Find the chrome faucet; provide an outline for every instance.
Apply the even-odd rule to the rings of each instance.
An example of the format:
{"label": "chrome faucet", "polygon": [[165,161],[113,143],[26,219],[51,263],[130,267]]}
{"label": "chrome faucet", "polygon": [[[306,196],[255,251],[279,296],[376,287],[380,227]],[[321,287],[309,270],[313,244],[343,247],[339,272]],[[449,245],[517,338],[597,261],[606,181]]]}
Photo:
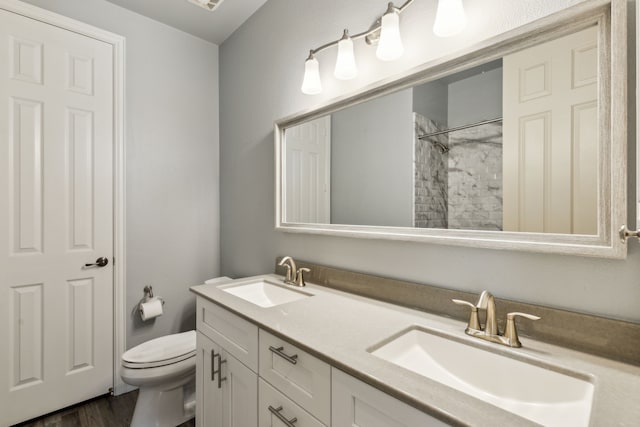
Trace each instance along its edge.
{"label": "chrome faucet", "polygon": [[278,264],[279,266],[283,266],[287,269],[284,281],[284,283],[300,287],[306,286],[304,278],[304,273],[310,272],[311,270],[307,268],[297,268],[295,262],[292,257],[288,256],[284,256]]}
{"label": "chrome faucet", "polygon": [[[489,292],[485,290],[481,294],[479,299],[476,305],[464,300],[452,299],[454,303],[467,306],[471,309],[469,321],[465,333],[471,336],[512,347],[521,347],[522,345],[518,338],[515,322],[515,318],[519,316],[532,320],[539,320],[540,317],[525,313],[517,312],[508,313],[504,335],[500,333],[497,325],[495,301],[493,295]],[[486,310],[485,324],[484,329],[479,319],[478,310]]]}

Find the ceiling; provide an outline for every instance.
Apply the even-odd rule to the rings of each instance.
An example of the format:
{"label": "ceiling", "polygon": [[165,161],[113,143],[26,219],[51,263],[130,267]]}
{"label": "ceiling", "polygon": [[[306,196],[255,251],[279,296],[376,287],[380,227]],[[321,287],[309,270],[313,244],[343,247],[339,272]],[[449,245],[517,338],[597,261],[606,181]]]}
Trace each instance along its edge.
{"label": "ceiling", "polygon": [[225,0],[212,12],[184,0],[107,0],[115,4],[203,39],[219,45],[255,12],[259,8],[264,4],[267,0]]}

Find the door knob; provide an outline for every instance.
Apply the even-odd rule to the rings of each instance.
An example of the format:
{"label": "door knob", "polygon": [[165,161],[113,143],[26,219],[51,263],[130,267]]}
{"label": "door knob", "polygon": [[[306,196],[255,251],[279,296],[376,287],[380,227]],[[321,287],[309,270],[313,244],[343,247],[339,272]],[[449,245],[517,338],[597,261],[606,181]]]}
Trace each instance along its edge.
{"label": "door knob", "polygon": [[88,263],[83,266],[86,267],[93,267],[95,266],[99,267],[103,267],[107,265],[109,261],[108,262],[108,258],[104,257],[101,257],[97,259],[95,263]]}

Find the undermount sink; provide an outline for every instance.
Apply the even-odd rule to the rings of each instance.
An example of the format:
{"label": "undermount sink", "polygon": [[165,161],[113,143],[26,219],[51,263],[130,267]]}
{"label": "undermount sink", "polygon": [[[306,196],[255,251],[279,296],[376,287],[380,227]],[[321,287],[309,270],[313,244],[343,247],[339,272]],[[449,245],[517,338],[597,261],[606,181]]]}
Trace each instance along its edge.
{"label": "undermount sink", "polygon": [[587,375],[576,373],[562,372],[512,358],[507,355],[491,352],[453,339],[447,338],[418,327],[412,327],[368,350],[371,354],[498,407],[546,426],[587,426],[589,422],[594,386]]}
{"label": "undermount sink", "polygon": [[241,284],[231,284],[219,287],[221,290],[261,307],[271,307],[299,300],[312,296],[311,294],[266,280],[259,280],[259,281]]}

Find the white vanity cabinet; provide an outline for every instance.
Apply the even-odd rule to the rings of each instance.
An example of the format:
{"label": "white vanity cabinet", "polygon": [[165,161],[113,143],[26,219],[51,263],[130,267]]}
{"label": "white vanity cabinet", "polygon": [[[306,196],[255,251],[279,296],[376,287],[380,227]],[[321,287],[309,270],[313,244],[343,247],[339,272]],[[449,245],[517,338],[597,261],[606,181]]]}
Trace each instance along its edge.
{"label": "white vanity cabinet", "polygon": [[428,427],[448,426],[445,423],[422,412],[335,368],[332,368],[332,427],[411,427],[415,426]]}
{"label": "white vanity cabinet", "polygon": [[344,373],[298,347],[262,329],[203,297],[197,297],[197,401],[196,426],[201,427],[376,427],[446,426],[442,422]]}

